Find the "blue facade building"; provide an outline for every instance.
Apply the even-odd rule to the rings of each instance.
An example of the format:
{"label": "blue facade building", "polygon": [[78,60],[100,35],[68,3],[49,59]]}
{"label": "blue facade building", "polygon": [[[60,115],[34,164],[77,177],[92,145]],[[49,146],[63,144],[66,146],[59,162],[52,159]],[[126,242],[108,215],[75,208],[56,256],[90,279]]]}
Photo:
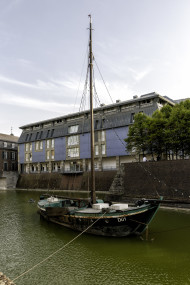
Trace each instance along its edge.
{"label": "blue facade building", "polygon": [[[90,169],[90,117],[89,110],[68,115],[43,121],[32,123],[21,127],[22,133],[19,139],[19,171],[22,173],[60,172],[71,172],[86,171]],[[94,110],[95,150],[95,170],[103,170],[118,169],[122,163],[130,162],[134,159],[126,150],[126,144],[124,140],[127,136],[129,127],[133,123],[135,114],[141,112],[151,116],[154,111],[161,108],[166,104],[174,105],[173,101],[154,92],[139,97],[135,95],[132,100],[124,101],[118,101],[114,104],[108,105],[102,105]]]}

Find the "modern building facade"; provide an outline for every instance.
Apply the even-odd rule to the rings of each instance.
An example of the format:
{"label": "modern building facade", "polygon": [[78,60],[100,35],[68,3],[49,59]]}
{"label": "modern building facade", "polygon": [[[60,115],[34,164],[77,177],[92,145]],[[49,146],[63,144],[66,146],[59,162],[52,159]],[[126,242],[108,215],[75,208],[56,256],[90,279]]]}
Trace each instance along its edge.
{"label": "modern building facade", "polygon": [[[20,173],[31,173],[58,172],[67,173],[88,171],[90,168],[90,115],[89,110],[30,124],[21,127],[22,133],[19,139],[19,158],[18,165]],[[166,104],[174,105],[173,101],[154,92],[139,97],[135,96],[130,100],[121,102],[119,99],[115,104],[107,105],[103,104],[94,110],[95,149],[95,170],[99,171],[104,170],[118,169],[121,163],[131,162],[134,158],[126,152],[126,144],[124,140],[127,137],[129,125],[133,124],[135,114],[141,112],[151,116],[154,111],[161,108]]]}
{"label": "modern building facade", "polygon": [[6,171],[17,171],[18,169],[18,137],[11,134],[11,135],[4,134],[0,134],[0,172],[2,173]]}

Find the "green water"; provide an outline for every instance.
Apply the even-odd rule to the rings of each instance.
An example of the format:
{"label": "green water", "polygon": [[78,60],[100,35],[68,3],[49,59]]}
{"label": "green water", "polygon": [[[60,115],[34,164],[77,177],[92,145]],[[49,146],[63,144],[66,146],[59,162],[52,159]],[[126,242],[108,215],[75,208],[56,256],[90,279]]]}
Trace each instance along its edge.
{"label": "green water", "polygon": [[[144,285],[161,284],[183,285],[190,284],[190,212],[176,211],[166,210],[160,209],[149,227],[149,242],[138,238],[113,238],[97,237],[84,234],[64,249],[14,282],[18,285],[73,284],[81,285],[90,284],[116,285],[121,284],[140,284]],[[48,223],[40,218],[37,212],[36,203],[27,203],[30,198],[38,200],[39,193],[33,192],[18,192],[12,191],[8,192],[2,191],[0,194],[0,270],[10,278],[13,279],[29,269],[57,250],[65,245],[75,237],[78,233],[64,228],[60,226]]]}

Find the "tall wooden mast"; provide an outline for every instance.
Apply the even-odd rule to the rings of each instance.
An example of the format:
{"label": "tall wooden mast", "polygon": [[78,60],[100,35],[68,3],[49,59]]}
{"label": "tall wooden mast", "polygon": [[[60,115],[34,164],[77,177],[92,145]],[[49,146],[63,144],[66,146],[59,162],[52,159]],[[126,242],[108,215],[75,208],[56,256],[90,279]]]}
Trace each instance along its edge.
{"label": "tall wooden mast", "polygon": [[91,201],[93,204],[96,203],[95,184],[95,179],[94,160],[94,125],[93,106],[93,67],[93,63],[92,44],[92,22],[91,15],[89,15],[90,21],[90,26],[89,31],[90,29],[89,47],[89,57],[90,81],[90,109],[91,127]]}

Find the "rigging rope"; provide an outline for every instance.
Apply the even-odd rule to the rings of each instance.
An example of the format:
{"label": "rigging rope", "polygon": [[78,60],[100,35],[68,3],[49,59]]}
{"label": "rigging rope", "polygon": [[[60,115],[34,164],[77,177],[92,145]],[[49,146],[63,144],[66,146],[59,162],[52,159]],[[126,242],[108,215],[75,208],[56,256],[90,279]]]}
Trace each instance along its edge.
{"label": "rigging rope", "polygon": [[34,269],[38,266],[45,262],[45,261],[49,259],[56,254],[65,248],[73,242],[89,229],[98,221],[106,214],[106,212],[104,213],[96,220],[89,226],[75,237],[70,241],[66,244],[57,250],[41,261],[35,265],[33,266],[29,269],[18,276],[12,280],[12,282],[16,281],[18,279],[28,273]]}
{"label": "rigging rope", "polygon": [[109,92],[109,91],[104,80],[99,68],[95,59],[94,57],[94,61],[98,70],[103,82],[106,89],[112,102],[113,103],[114,103],[110,93]]}
{"label": "rigging rope", "polygon": [[[154,175],[146,168],[144,164],[140,163],[138,159],[136,158],[136,154],[131,154],[131,155],[141,168],[147,173],[151,176],[153,177],[153,179],[167,187],[167,183],[166,185],[165,181],[161,180]],[[111,100],[112,103],[114,103],[110,93],[107,87],[101,72],[95,59],[94,55],[93,54],[93,59],[95,63],[102,80],[109,96]],[[126,144],[123,139],[120,138],[120,137],[113,126],[111,126],[112,129],[117,137],[120,141],[123,146],[126,147]],[[94,82],[94,86],[93,84],[95,96],[96,103],[98,100],[99,105],[101,105],[101,103],[96,90],[95,83],[95,79]],[[174,191],[177,192],[179,191],[175,188],[176,187],[170,186],[170,188],[173,192],[173,196],[174,195]],[[155,190],[157,195],[160,196],[160,195],[157,190]],[[93,78],[94,76],[94,68],[93,70]],[[106,121],[109,122],[109,121],[106,117]],[[89,77],[86,77],[86,81],[88,78]],[[183,193],[181,193],[182,195],[183,197]],[[104,116],[105,118],[105,115]]]}
{"label": "rigging rope", "polygon": [[[84,58],[82,69],[80,77],[80,79],[77,92],[75,99],[74,108],[73,112],[74,112],[77,99],[78,95],[81,82],[82,78],[82,76],[84,68],[85,63],[87,56],[86,56],[88,52],[88,45],[87,43],[87,47]],[[89,40],[88,41],[89,43]]]}

